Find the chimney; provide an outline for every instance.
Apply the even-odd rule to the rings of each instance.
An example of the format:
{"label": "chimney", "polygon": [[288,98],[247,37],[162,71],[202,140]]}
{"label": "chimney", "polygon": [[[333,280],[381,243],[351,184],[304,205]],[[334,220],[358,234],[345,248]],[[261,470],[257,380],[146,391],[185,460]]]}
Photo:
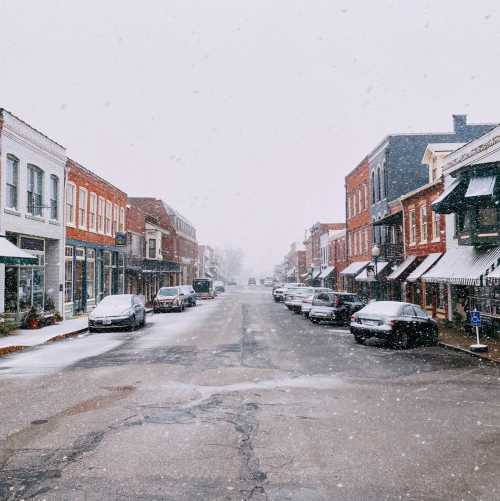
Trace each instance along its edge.
{"label": "chimney", "polygon": [[465,130],[465,129],[467,125],[467,115],[457,115],[453,114],[453,120],[454,132],[457,133]]}

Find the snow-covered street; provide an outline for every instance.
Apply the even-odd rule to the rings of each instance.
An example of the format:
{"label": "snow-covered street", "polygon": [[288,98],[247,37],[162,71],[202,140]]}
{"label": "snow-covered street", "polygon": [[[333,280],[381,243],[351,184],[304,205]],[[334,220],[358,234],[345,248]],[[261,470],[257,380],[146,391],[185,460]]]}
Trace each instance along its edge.
{"label": "snow-covered street", "polygon": [[491,472],[500,466],[494,439],[500,414],[497,404],[500,390],[498,369],[470,357],[436,347],[399,351],[356,345],[345,328],[313,325],[272,301],[268,288],[241,288],[181,313],[150,315],[146,329],[130,332],[85,335],[9,356],[0,363],[2,406],[0,412],[1,455],[0,492],[1,499],[107,499],[244,500],[425,499],[498,499],[498,487]]}

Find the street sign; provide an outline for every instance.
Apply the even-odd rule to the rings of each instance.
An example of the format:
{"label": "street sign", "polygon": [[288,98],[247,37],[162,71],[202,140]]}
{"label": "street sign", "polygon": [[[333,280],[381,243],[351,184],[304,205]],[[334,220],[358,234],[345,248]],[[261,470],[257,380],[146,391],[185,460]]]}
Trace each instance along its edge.
{"label": "street sign", "polygon": [[481,320],[480,313],[478,310],[474,310],[470,312],[470,321],[472,326],[476,327],[480,327],[481,325]]}

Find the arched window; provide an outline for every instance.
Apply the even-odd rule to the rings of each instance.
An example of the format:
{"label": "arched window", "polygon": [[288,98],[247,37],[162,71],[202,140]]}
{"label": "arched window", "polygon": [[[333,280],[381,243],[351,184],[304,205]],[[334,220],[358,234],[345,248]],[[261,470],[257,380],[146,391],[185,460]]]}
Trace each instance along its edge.
{"label": "arched window", "polygon": [[27,212],[32,215],[38,216],[42,216],[43,202],[43,171],[37,166],[29,164],[28,167],[27,192]]}
{"label": "arched window", "polygon": [[381,199],[381,170],[379,166],[377,169],[377,201],[380,201]]}
{"label": "arched window", "polygon": [[376,202],[376,198],[375,193],[376,193],[375,180],[375,171],[372,171],[371,177],[372,199],[372,204]]}
{"label": "arched window", "polygon": [[384,198],[387,198],[388,192],[388,191],[387,172],[385,168],[386,167],[382,167],[383,185],[383,194]]}

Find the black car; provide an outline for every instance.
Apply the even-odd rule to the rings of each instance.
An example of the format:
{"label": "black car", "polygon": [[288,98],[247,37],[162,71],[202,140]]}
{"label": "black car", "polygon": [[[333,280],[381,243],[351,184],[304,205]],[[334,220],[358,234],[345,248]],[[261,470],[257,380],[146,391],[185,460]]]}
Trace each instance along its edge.
{"label": "black car", "polygon": [[309,318],[313,323],[326,322],[332,322],[344,324],[348,323],[352,313],[362,307],[362,303],[356,298],[358,297],[354,294],[333,291],[331,292],[320,292],[316,293],[313,299],[311,308],[309,312]]}
{"label": "black car", "polygon": [[197,295],[195,291],[192,286],[188,285],[180,285],[179,287],[181,291],[184,295],[184,303],[188,306],[192,307],[197,305]]}
{"label": "black car", "polygon": [[383,340],[392,346],[406,349],[417,344],[436,345],[438,338],[438,330],[437,323],[424,312],[419,306],[408,303],[392,301],[374,301],[351,316],[350,330],[357,342],[362,343],[369,338],[375,337]]}

